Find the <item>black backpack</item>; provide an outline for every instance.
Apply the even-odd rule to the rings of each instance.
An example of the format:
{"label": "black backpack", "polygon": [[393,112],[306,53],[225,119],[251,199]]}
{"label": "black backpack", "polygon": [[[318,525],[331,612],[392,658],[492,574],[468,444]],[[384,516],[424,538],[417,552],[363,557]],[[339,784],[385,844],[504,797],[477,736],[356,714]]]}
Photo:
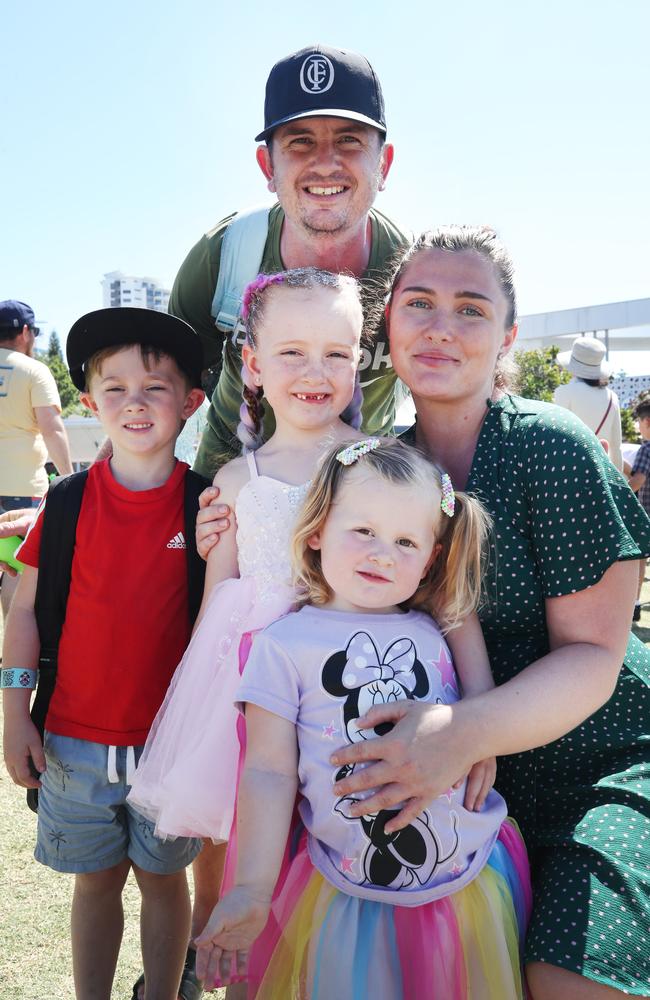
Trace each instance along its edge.
{"label": "black backpack", "polygon": [[[88,470],[57,479],[50,485],[44,510],[40,551],[38,580],[35,598],[35,615],[40,639],[39,678],[34,701],[31,710],[31,717],[42,738],[49,704],[55,687],[59,643],[67,607],[76,537],[76,529],[88,474]],[[188,582],[188,602],[190,622],[193,626],[201,604],[205,571],[205,563],[198,554],[195,541],[195,526],[199,495],[211,483],[189,469],[185,476],[184,499],[184,513]],[[38,789],[27,789],[27,802],[31,809],[37,811]]]}

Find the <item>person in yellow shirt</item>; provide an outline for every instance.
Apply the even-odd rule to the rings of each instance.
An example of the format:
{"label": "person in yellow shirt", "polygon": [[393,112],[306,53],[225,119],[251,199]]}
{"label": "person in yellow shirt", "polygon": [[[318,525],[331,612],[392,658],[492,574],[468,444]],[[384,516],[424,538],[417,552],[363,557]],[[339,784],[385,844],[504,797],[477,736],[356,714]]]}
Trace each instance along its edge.
{"label": "person in yellow shirt", "polygon": [[[45,464],[49,456],[60,474],[67,475],[73,471],[67,437],[61,416],[60,398],[54,378],[46,365],[32,357],[35,340],[39,333],[31,306],[16,300],[0,301],[0,513],[37,505],[47,490],[48,482]],[[15,580],[6,573],[2,577],[1,595],[3,616],[7,615],[15,587]]]}

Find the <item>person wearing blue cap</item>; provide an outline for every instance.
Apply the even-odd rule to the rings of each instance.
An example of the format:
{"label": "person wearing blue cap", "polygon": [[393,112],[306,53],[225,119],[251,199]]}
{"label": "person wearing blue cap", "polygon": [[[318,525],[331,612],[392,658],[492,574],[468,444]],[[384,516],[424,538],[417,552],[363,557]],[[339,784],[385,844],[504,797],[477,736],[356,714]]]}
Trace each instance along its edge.
{"label": "person wearing blue cap", "polygon": [[[266,86],[263,129],[255,136],[257,162],[277,203],[228,215],[196,243],[182,264],[172,288],[168,310],[194,327],[203,343],[209,388],[214,388],[194,469],[211,479],[220,467],[240,453],[236,430],[240,418],[243,327],[240,319],[243,290],[259,274],[309,266],[351,274],[360,279],[366,316],[372,306],[377,284],[385,278],[394,254],[409,243],[409,236],[373,206],[376,196],[384,187],[393,159],[393,146],[386,142],[386,120],[381,85],[367,58],[354,52],[318,44],[309,46],[280,59],[271,69]],[[358,377],[363,395],[363,429],[372,434],[388,432],[394,424],[398,385],[390,359],[386,331],[382,323],[371,346],[363,348]],[[200,933],[216,902],[223,851],[207,843],[194,866],[195,894],[191,933]],[[265,404],[264,435],[268,439],[274,427],[273,409]]]}
{"label": "person wearing blue cap", "polygon": [[[368,60],[358,53],[322,45],[310,45],[279,60],[273,67],[267,80],[263,128],[254,138],[261,143],[255,155],[269,190],[278,196],[275,205],[230,214],[198,241],[182,264],[171,293],[169,311],[193,325],[203,341],[206,362],[216,382],[195,469],[208,477],[238,454],[236,433],[241,399],[241,347],[243,332],[239,319],[243,289],[259,272],[275,273],[288,268],[314,266],[331,271],[349,273],[360,279],[369,304],[378,280],[382,279],[395,252],[409,243],[406,234],[373,206],[377,193],[383,189],[393,160],[393,146],[386,142],[386,122],[381,84]],[[364,349],[360,367],[360,382],[364,397],[363,429],[373,434],[389,431],[394,423],[397,381],[392,368],[385,331],[382,326],[373,345]],[[272,410],[266,406],[265,437],[269,437],[274,425]]]}
{"label": "person wearing blue cap", "polygon": [[[46,365],[32,357],[35,340],[39,333],[32,307],[18,300],[0,301],[0,513],[37,506],[47,489],[48,479],[45,467],[48,456],[62,476],[71,473],[72,467],[67,437],[61,416],[60,398],[54,378]],[[1,591],[3,618],[8,614],[16,583],[9,574],[3,573]]]}

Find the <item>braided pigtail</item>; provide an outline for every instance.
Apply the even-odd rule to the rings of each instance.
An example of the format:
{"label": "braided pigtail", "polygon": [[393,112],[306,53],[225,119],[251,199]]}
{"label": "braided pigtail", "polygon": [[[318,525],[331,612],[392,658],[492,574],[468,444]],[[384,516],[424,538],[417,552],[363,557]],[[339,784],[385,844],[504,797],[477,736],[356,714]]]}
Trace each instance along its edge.
{"label": "braided pigtail", "polygon": [[359,370],[357,370],[352,398],[346,408],[341,414],[341,420],[346,423],[355,430],[359,430],[362,423],[362,415],[363,393],[361,387]]}
{"label": "braided pigtail", "polygon": [[[241,443],[244,453],[257,449],[263,442],[262,430],[264,408],[262,400],[263,396],[263,389],[255,383],[253,375],[243,362],[241,371],[242,385],[242,403],[240,407],[240,420],[237,427],[237,436]],[[242,318],[246,325],[248,344],[255,348],[256,340],[256,329],[262,315],[264,294],[265,290],[271,286],[281,284],[285,279],[284,273],[270,275],[260,274],[244,289],[242,301]]]}
{"label": "braided pigtail", "polygon": [[262,430],[264,406],[262,401],[263,391],[262,387],[255,384],[252,374],[246,365],[242,364],[241,374],[242,380],[242,395],[243,399],[240,409],[240,420],[237,427],[237,436],[242,444],[243,453],[255,450],[262,444]]}

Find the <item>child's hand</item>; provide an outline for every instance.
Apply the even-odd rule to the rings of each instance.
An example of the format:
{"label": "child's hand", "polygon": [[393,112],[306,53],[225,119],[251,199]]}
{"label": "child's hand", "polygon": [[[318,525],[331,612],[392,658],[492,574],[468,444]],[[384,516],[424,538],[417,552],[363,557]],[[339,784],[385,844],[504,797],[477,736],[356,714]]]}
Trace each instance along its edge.
{"label": "child's hand", "polygon": [[0,515],[0,539],[17,535],[24,537],[35,520],[37,511],[31,508],[24,508],[5,512]]}
{"label": "child's hand", "polygon": [[214,987],[218,980],[227,985],[233,972],[244,974],[250,948],[263,929],[267,921],[270,908],[270,897],[257,894],[247,887],[236,887],[216,905],[206,926],[196,940],[197,949],[196,968],[198,978],[204,982],[206,988]]}
{"label": "child's hand", "polygon": [[40,734],[28,715],[17,717],[5,711],[4,732],[4,758],[6,767],[14,783],[26,788],[40,788],[40,781],[33,774],[31,763],[39,774],[45,771],[46,765]]}
{"label": "child's hand", "polygon": [[[467,783],[464,801],[464,807],[470,811],[480,811],[495,781],[497,768],[495,757],[490,757],[476,763],[472,766],[467,777]],[[454,787],[458,787],[463,781],[459,781]]]}
{"label": "child's hand", "polygon": [[196,544],[199,555],[206,561],[210,551],[219,540],[219,534],[230,526],[230,507],[219,503],[219,488],[213,486],[205,489],[199,496],[199,508],[196,524]]}
{"label": "child's hand", "polygon": [[[9,511],[0,515],[0,539],[12,537],[17,535],[24,538],[36,517],[36,510],[29,508]],[[0,560],[0,573],[4,572],[13,577],[18,575],[17,570]]]}

